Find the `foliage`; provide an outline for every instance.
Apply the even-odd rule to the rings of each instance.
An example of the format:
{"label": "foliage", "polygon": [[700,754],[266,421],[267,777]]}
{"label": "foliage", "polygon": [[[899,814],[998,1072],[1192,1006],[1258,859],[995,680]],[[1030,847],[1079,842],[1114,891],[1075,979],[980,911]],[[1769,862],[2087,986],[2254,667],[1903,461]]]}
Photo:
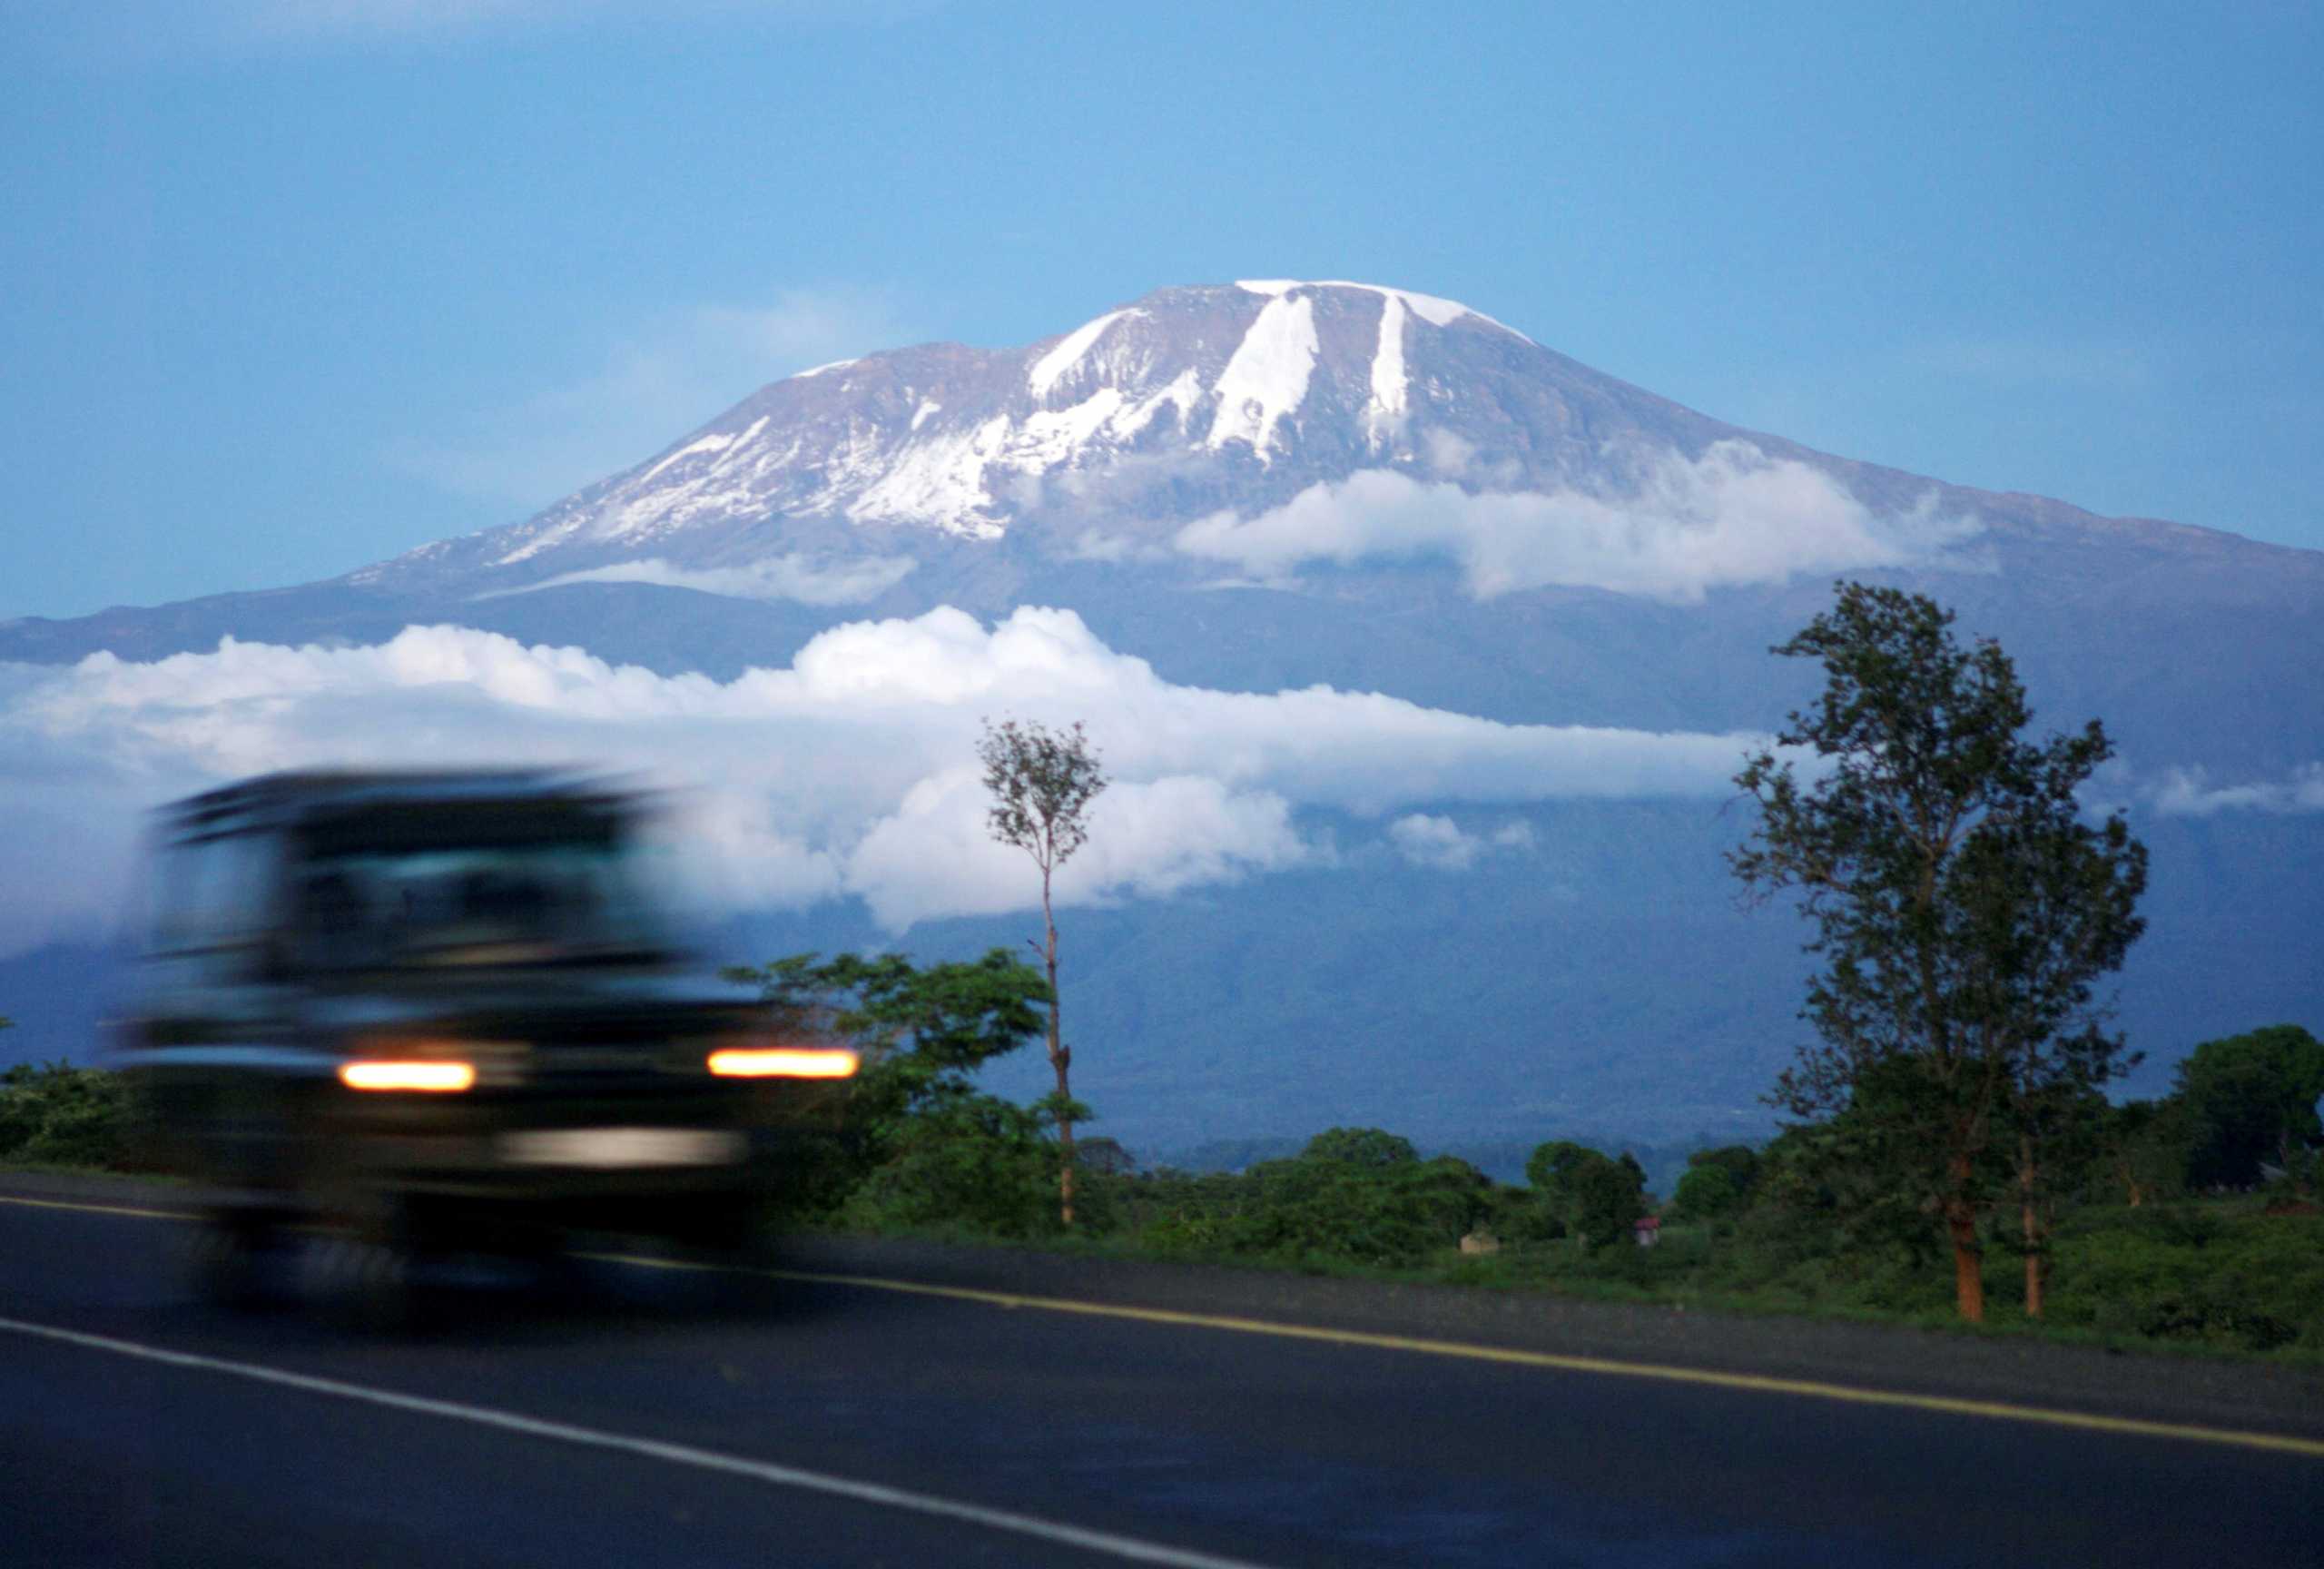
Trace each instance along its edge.
{"label": "foliage", "polygon": [[1039,1031],[1049,992],[1043,976],[1000,948],[977,961],[918,967],[901,955],[798,955],[724,972],[736,983],[757,985],[783,1027],[804,1036],[847,1041],[862,1054],[863,1068],[840,1094],[834,1130],[796,1140],[788,1199],[806,1213],[886,1216],[911,1224],[958,1223],[1017,1236],[1031,1227],[1019,1203],[1029,1171],[1044,1185],[1055,1179],[1058,1152],[1033,1130],[1042,1111],[1014,1107],[976,1089],[972,1076],[985,1062],[1021,1046]]}
{"label": "foliage", "polygon": [[1720,1220],[1738,1215],[1748,1202],[1760,1178],[1763,1162],[1759,1153],[1749,1146],[1738,1144],[1698,1150],[1689,1156],[1687,1170],[1680,1176],[1673,1195],[1671,1211],[1673,1218],[1694,1220]]}
{"label": "foliage", "polygon": [[2103,1332],[2261,1352],[2293,1347],[2324,1354],[2324,1216],[2265,1214],[2256,1205],[2180,1204],[2125,1209],[2093,1208],[2062,1227],[2060,1287],[2050,1306],[2052,1321]]}
{"label": "foliage", "polygon": [[1552,1219],[1558,1234],[1575,1236],[1590,1248],[1602,1248],[1625,1238],[1645,1210],[1643,1169],[1627,1153],[1618,1159],[1572,1141],[1560,1140],[1540,1145],[1527,1162],[1527,1171],[1536,1202]]}
{"label": "foliage", "polygon": [[2260,1181],[2261,1163],[2273,1164],[2305,1178],[2303,1151],[2324,1135],[2316,1103],[2324,1094],[2324,1044],[2303,1028],[2285,1023],[2201,1043],[2177,1068],[2175,1095],[2184,1103],[2190,1122],[2187,1179],[2196,1186],[2249,1187]]}
{"label": "foliage", "polygon": [[978,747],[985,787],[994,801],[988,813],[988,830],[998,841],[1027,851],[1047,877],[1087,843],[1087,809],[1108,782],[1079,722],[1061,732],[1052,732],[1039,723],[1009,719],[996,725],[988,723]]}
{"label": "foliage", "polygon": [[121,1159],[127,1144],[128,1108],[117,1076],[101,1070],[77,1068],[61,1061],[41,1067],[21,1063],[0,1072],[0,1160],[103,1167]]}
{"label": "foliage", "polygon": [[[1404,1266],[1451,1248],[1492,1212],[1493,1184],[1474,1168],[1451,1158],[1371,1160],[1351,1159],[1327,1153],[1263,1162],[1242,1173],[1194,1176],[1167,1172],[1115,1181],[1110,1189],[1119,1222],[1144,1249],[1175,1257],[1242,1257],[1296,1264]],[[1392,1146],[1405,1141],[1385,1134]]]}
{"label": "foliage", "polygon": [[959,1229],[1003,1238],[1039,1234],[1055,1217],[1049,1199],[1055,1179],[1057,1150],[1045,1136],[1041,1114],[980,1092],[945,1100],[912,1117],[895,1131],[881,1159],[849,1192],[839,1216],[842,1221],[875,1229],[890,1227]]}
{"label": "foliage", "polygon": [[977,748],[983,769],[982,783],[993,801],[988,814],[988,830],[997,841],[1025,850],[1040,870],[1044,936],[1039,945],[1049,986],[1048,1054],[1056,1074],[1056,1091],[1049,1103],[1063,1157],[1057,1168],[1060,1224],[1073,1225],[1077,1165],[1073,1149],[1074,1107],[1069,1084],[1070,1050],[1064,1041],[1058,989],[1059,942],[1052,901],[1054,873],[1087,842],[1087,811],[1108,782],[1079,722],[1056,733],[1037,723],[1009,719],[995,726],[988,720]]}
{"label": "foliage", "polygon": [[1334,1128],[1314,1137],[1300,1153],[1303,1159],[1337,1161],[1357,1167],[1374,1169],[1413,1163],[1420,1158],[1409,1140],[1374,1128]]}
{"label": "foliage", "polygon": [[[1771,1100],[1802,1118],[1855,1110],[1863,1153],[1894,1155],[1898,1185],[1926,1188],[1955,1254],[1958,1308],[1968,1318],[1983,1315],[1980,1223],[2014,1183],[2026,1200],[2030,1247],[2034,1200],[2048,1179],[2043,1141],[2054,1117],[2129,1066],[2121,1040],[2104,1031],[2093,991],[2143,929],[2134,908],[2146,881],[2146,854],[2118,815],[2095,827],[2083,821],[2075,793],[2112,750],[2099,723],[2035,743],[2021,738],[2032,715],[2010,659],[1989,639],[1965,649],[1951,635],[1952,614],[1925,597],[1854,583],[1841,585],[1836,604],[1775,653],[1822,661],[1826,687],[1806,712],[1793,712],[1776,745],[1815,755],[1807,774],[1773,748],[1751,755],[1736,781],[1759,808],[1752,838],[1729,858],[1734,873],[1756,894],[1797,890],[1817,933],[1807,949],[1821,959],[1804,1009],[1819,1037],[1778,1080]],[[2016,1147],[2001,1183],[1985,1162],[2004,1113],[2014,1106]],[[1859,1094],[1875,1073],[1883,1079],[1876,1100]],[[1869,1138],[1876,1117],[1890,1123],[1886,1138]]]}
{"label": "foliage", "polygon": [[2107,1112],[2101,1159],[2084,1194],[2089,1199],[2113,1198],[2132,1208],[2184,1194],[2193,1126],[2183,1098],[2176,1095],[2159,1100],[2135,1100],[2111,1107]]}
{"label": "foliage", "polygon": [[1679,1219],[1709,1220],[1729,1218],[1742,1209],[1747,1196],[1730,1170],[1721,1166],[1696,1166],[1687,1171],[1677,1185],[1672,1202],[1672,1214]]}

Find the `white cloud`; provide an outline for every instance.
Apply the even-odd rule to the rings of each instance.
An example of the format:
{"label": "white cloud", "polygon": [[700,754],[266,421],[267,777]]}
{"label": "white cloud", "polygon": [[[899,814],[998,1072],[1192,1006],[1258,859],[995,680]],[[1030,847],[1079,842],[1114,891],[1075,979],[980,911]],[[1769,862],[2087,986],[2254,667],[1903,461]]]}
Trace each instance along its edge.
{"label": "white cloud", "polygon": [[1464,870],[1472,864],[1484,847],[1482,840],[1466,833],[1446,816],[1415,814],[1397,819],[1389,825],[1387,836],[1401,854],[1412,863],[1450,871]]}
{"label": "white cloud", "polygon": [[2207,817],[2224,812],[2256,811],[2277,814],[2324,811],[2324,763],[2311,763],[2296,769],[2289,779],[2211,786],[2205,771],[2200,767],[2169,769],[2149,793],[2155,809],[2166,814]]}
{"label": "white cloud", "polygon": [[1406,861],[1417,865],[1446,871],[1466,871],[1492,850],[1531,853],[1537,843],[1530,824],[1514,819],[1489,834],[1469,833],[1445,815],[1413,813],[1393,821],[1386,831],[1389,842]]}
{"label": "white cloud", "polygon": [[1038,893],[1029,865],[983,836],[983,803],[966,763],[985,716],[1087,722],[1114,784],[1099,799],[1091,843],[1068,867],[1058,891],[1068,903],[1155,896],[1329,857],[1300,817],[1317,809],[1377,816],[1433,804],[1512,804],[1560,797],[1721,796],[1750,736],[1509,725],[1325,686],[1260,696],[1176,686],[1100,642],[1071,611],[1024,607],[993,627],[948,607],[910,620],[852,623],[816,636],[786,669],[753,669],[729,682],[608,665],[579,649],[527,646],[458,627],[411,627],[384,645],[352,648],[222,643],[216,651],[135,664],[100,653],[69,667],[0,666],[0,796],[38,830],[0,836],[0,952],[83,925],[118,906],[138,809],[218,781],[288,766],[542,763],[617,767],[675,789],[694,839],[688,863],[704,896],[730,907],[793,907],[852,894],[894,927],[935,915],[1029,907]]}
{"label": "white cloud", "polygon": [[901,335],[891,301],[878,290],[783,290],[763,304],[700,306],[646,325],[609,350],[597,371],[565,384],[544,388],[512,408],[476,410],[456,430],[435,438],[408,437],[388,453],[398,468],[451,493],[524,509],[537,508],[666,446],[670,430],[691,429],[763,385],[797,370],[896,341]]}
{"label": "white cloud", "polygon": [[1236,564],[1256,576],[1281,579],[1315,562],[1350,566],[1372,559],[1443,558],[1457,563],[1478,598],[1551,585],[1594,587],[1682,601],[1699,600],[1709,587],[1783,582],[1795,576],[1897,565],[1927,558],[1969,530],[1924,513],[1900,518],[1877,518],[1831,477],[1797,460],[1771,459],[1748,441],[1717,442],[1697,461],[1672,454],[1649,466],[1635,495],[1614,499],[1574,491],[1471,491],[1452,481],[1421,481],[1391,470],[1363,470],[1340,482],[1315,485],[1282,506],[1247,519],[1225,511],[1187,525],[1174,538],[1181,553]]}
{"label": "white cloud", "polygon": [[497,598],[572,584],[593,582],[632,582],[678,587],[744,599],[792,601],[820,606],[852,604],[873,598],[913,570],[917,563],[909,557],[874,555],[822,564],[799,554],[788,554],[737,567],[690,569],[654,558],[567,573],[519,587],[490,591],[475,597]]}
{"label": "white cloud", "polygon": [[1531,824],[1521,820],[1512,820],[1495,832],[1492,837],[1492,844],[1500,848],[1530,853],[1536,847],[1536,836]]}

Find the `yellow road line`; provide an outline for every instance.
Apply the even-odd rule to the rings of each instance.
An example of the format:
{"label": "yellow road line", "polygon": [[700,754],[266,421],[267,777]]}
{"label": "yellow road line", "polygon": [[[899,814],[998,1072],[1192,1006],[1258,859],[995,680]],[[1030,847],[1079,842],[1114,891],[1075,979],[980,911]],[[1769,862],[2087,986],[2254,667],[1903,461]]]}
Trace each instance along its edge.
{"label": "yellow road line", "polygon": [[31,1198],[0,1194],[0,1204],[146,1219],[190,1220],[199,1218],[188,1211]]}
{"label": "yellow road line", "polygon": [[[2324,1459],[2324,1440],[2266,1433],[2107,1416],[2041,1406],[1861,1387],[1833,1383],[1327,1327],[1226,1315],[1131,1306],[872,1277],[779,1269],[751,1269],[621,1254],[589,1254],[583,1257],[634,1267],[701,1273],[740,1273],[760,1278],[936,1298],[1012,1309],[1041,1311],[1244,1334],[1573,1373],[1627,1377],[2038,1425],[2122,1436],[2200,1443]],[[184,1212],[0,1196],[0,1203],[170,1219],[191,1219]]]}

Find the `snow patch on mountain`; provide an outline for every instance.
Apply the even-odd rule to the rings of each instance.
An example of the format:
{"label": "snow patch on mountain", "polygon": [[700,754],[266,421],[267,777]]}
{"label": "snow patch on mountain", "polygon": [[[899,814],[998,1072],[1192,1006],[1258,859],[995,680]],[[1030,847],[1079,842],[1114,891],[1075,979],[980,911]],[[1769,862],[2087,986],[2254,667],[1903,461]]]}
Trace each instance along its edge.
{"label": "snow patch on mountain", "polygon": [[1248,445],[1263,463],[1271,460],[1276,421],[1295,412],[1305,400],[1320,345],[1315,326],[1312,300],[1304,296],[1284,295],[1270,299],[1246,333],[1215,386],[1218,407],[1206,443],[1215,449],[1237,439]]}
{"label": "snow patch on mountain", "polygon": [[731,433],[714,433],[678,449],[657,462],[640,478],[640,483],[650,480],[673,465],[696,454],[722,451],[737,439]]}
{"label": "snow patch on mountain", "polygon": [[1372,402],[1367,410],[1367,439],[1375,451],[1403,427],[1407,414],[1409,388],[1403,348],[1407,307],[1403,295],[1390,291],[1384,296],[1376,349],[1371,369]]}
{"label": "snow patch on mountain", "polygon": [[1238,280],[1236,286],[1249,292],[1278,298],[1296,290],[1326,288],[1360,290],[1399,301],[1413,314],[1433,326],[1443,327],[1467,315],[1531,344],[1533,340],[1501,321],[1458,301],[1393,287],[1345,281],[1258,280]]}
{"label": "snow patch on mountain", "polygon": [[807,510],[837,510],[856,522],[919,522],[966,538],[998,538],[1004,531],[1003,522],[993,514],[994,499],[985,487],[985,469],[1000,457],[1014,427],[1006,416],[995,416],[966,432],[938,431],[894,448],[868,427],[851,431],[851,441],[824,464],[824,488],[808,502]]}
{"label": "snow patch on mountain", "polygon": [[1127,308],[1104,314],[1074,330],[1032,364],[1028,373],[1028,386],[1035,400],[1045,400],[1059,380],[1073,370],[1112,325],[1124,319],[1143,316],[1147,312],[1135,308]]}
{"label": "snow patch on mountain", "polygon": [[1125,441],[1135,439],[1165,407],[1175,407],[1181,424],[1203,400],[1206,392],[1196,373],[1190,367],[1147,398],[1128,407],[1112,420],[1111,432]]}

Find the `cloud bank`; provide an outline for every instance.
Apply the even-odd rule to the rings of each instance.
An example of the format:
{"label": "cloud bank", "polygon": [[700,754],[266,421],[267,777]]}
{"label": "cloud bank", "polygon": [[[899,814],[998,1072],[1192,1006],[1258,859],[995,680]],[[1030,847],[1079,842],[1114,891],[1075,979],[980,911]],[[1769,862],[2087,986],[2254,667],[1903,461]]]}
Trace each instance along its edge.
{"label": "cloud bank", "polygon": [[1455,562],[1477,598],[1550,586],[1582,587],[1693,603],[1717,587],[1781,583],[1795,577],[1906,564],[1931,558],[1971,529],[1923,513],[1898,518],[1878,518],[1829,476],[1797,460],[1771,459],[1750,442],[1715,443],[1699,460],[1670,453],[1650,466],[1634,496],[1612,498],[1574,491],[1472,491],[1451,480],[1420,480],[1393,470],[1362,470],[1344,481],[1314,485],[1280,507],[1248,518],[1223,511],[1179,529],[1173,545],[1183,554],[1232,564],[1260,579],[1282,579],[1314,563],[1352,567],[1367,561],[1438,558]]}
{"label": "cloud bank", "polygon": [[[385,645],[350,648],[223,643],[213,652],[133,664],[102,653],[67,668],[0,666],[0,784],[19,828],[0,841],[0,876],[13,894],[0,913],[0,952],[102,924],[120,907],[139,809],[221,781],[271,769],[328,765],[538,763],[618,768],[675,789],[692,848],[684,862],[700,895],[727,908],[774,908],[857,897],[891,930],[932,917],[1029,908],[1037,889],[1020,854],[988,839],[972,747],[984,717],[1087,722],[1114,783],[1096,804],[1089,846],[1064,869],[1058,893],[1068,903],[1159,895],[1331,859],[1307,814],[1332,811],[1375,820],[1428,804],[1511,804],[1567,797],[1721,797],[1751,736],[1502,724],[1381,696],[1317,687],[1258,696],[1179,686],[1101,643],[1070,610],[1022,608],[994,627],[942,607],[913,619],[852,623],[818,636],[783,669],[753,669],[729,682],[612,666],[579,649],[525,646],[505,636],[453,627],[410,627]],[[1484,852],[1447,820],[1452,834],[1399,824],[1388,843],[1450,867]]]}

